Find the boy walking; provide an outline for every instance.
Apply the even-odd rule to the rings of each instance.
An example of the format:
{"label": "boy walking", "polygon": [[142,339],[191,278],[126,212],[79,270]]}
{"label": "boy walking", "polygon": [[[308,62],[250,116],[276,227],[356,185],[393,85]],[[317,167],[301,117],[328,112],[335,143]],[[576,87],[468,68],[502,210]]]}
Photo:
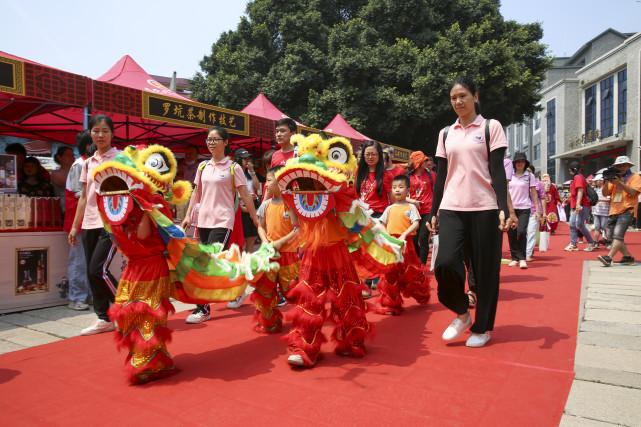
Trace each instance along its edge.
{"label": "boy walking", "polygon": [[406,242],[403,255],[403,262],[392,267],[390,271],[385,274],[378,286],[380,294],[376,311],[381,314],[394,315],[400,314],[403,308],[403,298],[413,297],[420,304],[426,304],[430,297],[429,279],[425,274],[424,269],[416,253],[413,240],[420,223],[421,217],[417,208],[406,200],[410,185],[409,178],[405,175],[397,175],[392,182],[392,196],[395,202],[386,208],[379,220],[385,225],[388,233]]}

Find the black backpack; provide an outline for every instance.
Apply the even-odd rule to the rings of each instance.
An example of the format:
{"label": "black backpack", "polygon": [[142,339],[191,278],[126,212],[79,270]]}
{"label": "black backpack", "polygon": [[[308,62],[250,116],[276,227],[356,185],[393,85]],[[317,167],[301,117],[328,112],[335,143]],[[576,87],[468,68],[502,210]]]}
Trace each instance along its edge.
{"label": "black backpack", "polygon": [[586,195],[589,201],[591,207],[598,203],[598,196],[596,192],[592,186],[588,184],[586,187]]}

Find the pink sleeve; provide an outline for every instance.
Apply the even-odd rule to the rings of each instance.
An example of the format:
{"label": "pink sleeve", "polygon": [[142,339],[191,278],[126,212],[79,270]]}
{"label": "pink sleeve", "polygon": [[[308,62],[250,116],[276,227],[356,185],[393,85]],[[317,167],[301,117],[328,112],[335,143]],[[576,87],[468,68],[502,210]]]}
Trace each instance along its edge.
{"label": "pink sleeve", "polygon": [[236,189],[237,188],[241,186],[247,186],[247,179],[240,165],[235,163],[234,168],[234,175]]}
{"label": "pink sleeve", "polygon": [[439,133],[437,147],[435,155],[437,157],[447,158],[446,152],[443,139],[444,129],[442,129]]}
{"label": "pink sleeve", "polygon": [[504,148],[508,147],[507,141],[502,125],[496,120],[490,120],[490,126],[489,124],[490,132],[490,151],[493,151],[499,148]]}
{"label": "pink sleeve", "polygon": [[79,180],[81,183],[85,184],[87,183],[88,165],[89,159],[88,159],[83,163]]}

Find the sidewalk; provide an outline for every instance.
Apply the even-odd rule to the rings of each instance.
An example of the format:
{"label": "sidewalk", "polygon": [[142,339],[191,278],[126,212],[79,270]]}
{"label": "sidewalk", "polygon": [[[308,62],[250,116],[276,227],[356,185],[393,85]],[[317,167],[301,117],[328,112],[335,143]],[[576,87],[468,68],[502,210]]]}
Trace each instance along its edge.
{"label": "sidewalk", "polygon": [[561,427],[588,426],[610,426],[614,425],[641,426],[641,265],[604,267],[597,261],[585,261],[584,268],[575,367],[576,374],[561,423]]}
{"label": "sidewalk", "polygon": [[[6,353],[53,342],[80,335],[80,331],[94,323],[96,319],[93,310],[83,311],[76,311],[69,309],[65,306],[54,307],[4,315],[0,315],[0,354]],[[193,305],[172,301],[178,313],[179,312],[193,308]]]}

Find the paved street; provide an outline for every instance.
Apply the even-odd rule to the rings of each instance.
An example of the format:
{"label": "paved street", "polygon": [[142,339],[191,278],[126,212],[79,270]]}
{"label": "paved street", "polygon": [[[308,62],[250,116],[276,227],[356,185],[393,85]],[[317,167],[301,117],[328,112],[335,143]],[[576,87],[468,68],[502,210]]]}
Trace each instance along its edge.
{"label": "paved street", "polygon": [[[4,315],[0,315],[0,354],[44,344],[79,335],[81,330],[95,322],[96,317],[92,310],[86,311],[73,311],[64,306],[48,308]],[[194,306],[174,301],[173,303],[177,312],[184,311]]]}
{"label": "paved street", "polygon": [[622,425],[627,426],[641,426],[641,265],[604,268],[599,262],[589,261],[584,264],[581,306],[575,363],[576,374],[561,423],[561,427]]}

